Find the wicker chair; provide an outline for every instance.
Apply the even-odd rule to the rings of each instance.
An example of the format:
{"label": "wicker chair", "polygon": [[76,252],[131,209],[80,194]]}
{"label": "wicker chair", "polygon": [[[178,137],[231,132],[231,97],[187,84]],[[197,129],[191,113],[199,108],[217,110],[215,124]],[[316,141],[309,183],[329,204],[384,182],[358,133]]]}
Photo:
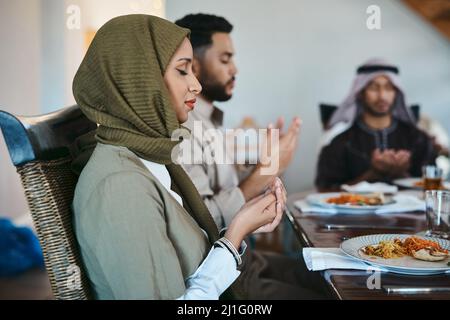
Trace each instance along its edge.
{"label": "wicker chair", "polygon": [[16,116],[0,110],[0,124],[11,159],[19,174],[24,188],[26,197],[41,246],[54,297],[58,299],[87,299],[91,297],[89,282],[83,268],[77,243],[72,228],[72,215],[71,206],[77,177],[71,170],[71,149],[74,141],[80,136],[95,129],[97,125],[87,119],[81,112],[77,105],[45,115],[29,117]]}

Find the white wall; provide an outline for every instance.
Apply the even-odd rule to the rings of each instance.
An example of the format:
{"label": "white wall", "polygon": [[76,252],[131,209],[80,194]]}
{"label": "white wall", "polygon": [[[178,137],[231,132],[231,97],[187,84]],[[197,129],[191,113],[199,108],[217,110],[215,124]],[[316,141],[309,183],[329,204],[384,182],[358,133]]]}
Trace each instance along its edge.
{"label": "white wall", "polygon": [[[72,82],[76,72],[85,54],[85,32],[88,30],[97,30],[105,23],[112,18],[117,16],[136,13],[149,14],[165,17],[165,0],[64,0],[65,4],[63,14],[67,19],[68,15],[65,10],[71,5],[75,5],[80,8],[81,18],[81,29],[72,29],[64,28],[64,52],[63,56],[65,60],[64,67],[64,105],[68,106],[76,103],[72,94]],[[45,1],[61,1],[59,0],[42,0]]]}
{"label": "white wall", "polygon": [[[38,114],[41,96],[40,90],[41,64],[41,43],[40,2],[36,0],[0,0],[0,41],[1,45],[0,54],[0,109],[19,114]],[[0,216],[17,216],[27,211],[27,208],[19,177],[11,161],[3,138],[1,136],[0,141]]]}
{"label": "white wall", "polygon": [[163,17],[165,8],[165,0],[78,0],[79,3],[82,10],[83,20],[83,27],[87,27],[93,29],[98,29],[105,23],[112,18],[121,15],[138,13],[147,14],[151,14]]}
{"label": "white wall", "polygon": [[[450,42],[397,0],[263,0],[224,0],[167,0],[166,9],[167,18],[173,21],[189,13],[211,13],[225,16],[235,27],[232,35],[237,53],[236,59],[239,69],[234,98],[228,102],[220,105],[225,112],[225,125],[232,127],[238,124],[243,116],[251,115],[261,124],[267,124],[281,114],[289,118],[299,114],[303,119],[300,147],[294,161],[286,175],[287,186],[291,192],[307,189],[313,185],[318,150],[317,145],[321,133],[318,110],[319,102],[339,103],[347,94],[357,66],[369,57],[385,57],[399,65],[408,100],[412,103],[421,103],[423,111],[442,121],[450,132]],[[382,30],[370,32],[366,27],[366,9],[371,3],[381,6]]]}
{"label": "white wall", "polygon": [[[72,94],[72,80],[85,53],[84,40],[84,32],[89,29],[97,29],[104,23],[115,16],[134,13],[142,13],[164,16],[165,0],[4,0],[0,0],[0,109],[19,115],[32,115],[50,112],[75,103]],[[16,218],[28,211],[23,191],[18,174],[11,162],[3,137],[0,137],[0,217],[4,216]],[[70,30],[65,26],[68,15],[66,11],[69,5],[78,5],[81,10],[81,29]]]}
{"label": "white wall", "polygon": [[65,93],[64,88],[65,62],[65,50],[64,46],[65,42],[65,5],[64,1],[58,0],[41,0],[41,40],[40,44],[41,52],[41,99],[40,108],[42,113],[47,113],[64,106]]}
{"label": "white wall", "polygon": [[[64,105],[68,106],[76,103],[72,94],[72,81],[85,53],[85,32],[89,30],[97,30],[105,23],[109,20],[117,16],[136,13],[157,15],[164,18],[165,12],[165,0],[64,0],[64,10],[61,14],[67,18],[69,15],[65,12],[70,5],[75,5],[80,8],[81,18],[81,29],[70,29],[66,28],[60,30],[64,32],[64,69],[60,70],[64,72]],[[44,1],[61,1],[59,0],[41,0]]]}

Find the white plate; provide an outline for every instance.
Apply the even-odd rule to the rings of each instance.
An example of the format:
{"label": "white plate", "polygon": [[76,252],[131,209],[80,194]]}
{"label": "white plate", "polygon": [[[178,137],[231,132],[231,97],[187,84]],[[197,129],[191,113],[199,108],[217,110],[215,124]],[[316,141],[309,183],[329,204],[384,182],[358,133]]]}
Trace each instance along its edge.
{"label": "white plate", "polygon": [[[429,275],[450,272],[450,266],[447,265],[450,260],[449,258],[442,261],[434,262],[422,261],[409,256],[406,256],[398,258],[386,259],[379,257],[368,256],[361,250],[366,246],[379,244],[380,241],[386,241],[393,240],[397,238],[402,240],[412,235],[398,234],[377,234],[375,235],[371,235],[356,237],[342,242],[341,246],[341,250],[348,255],[371,265],[376,266],[391,272],[412,275]],[[450,241],[437,238],[418,236],[419,238],[432,240],[440,244],[442,248],[450,250]]]}
{"label": "white plate", "polygon": [[[415,185],[417,182],[422,181],[422,178],[403,178],[401,179],[397,179],[393,181],[394,184],[398,186],[406,188],[419,190],[423,190],[423,188]],[[450,182],[446,181],[444,181],[443,184],[444,188],[449,189],[450,189]]]}
{"label": "white plate", "polygon": [[364,206],[348,205],[342,205],[327,203],[327,199],[334,197],[339,197],[344,192],[339,192],[337,193],[326,193],[312,194],[307,196],[306,200],[309,204],[319,206],[326,208],[330,208],[335,209],[340,213],[352,214],[369,213],[373,213],[378,209],[387,205],[391,205],[396,202],[393,200],[388,203],[381,205]]}

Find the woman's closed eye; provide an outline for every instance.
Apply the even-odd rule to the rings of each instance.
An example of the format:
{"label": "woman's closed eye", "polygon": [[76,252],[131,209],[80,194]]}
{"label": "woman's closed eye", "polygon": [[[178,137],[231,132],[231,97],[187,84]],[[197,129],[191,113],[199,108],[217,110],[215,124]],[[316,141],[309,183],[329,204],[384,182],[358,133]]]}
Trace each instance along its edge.
{"label": "woman's closed eye", "polygon": [[176,69],[180,74],[180,75],[184,76],[188,75],[188,72],[184,70],[180,69]]}

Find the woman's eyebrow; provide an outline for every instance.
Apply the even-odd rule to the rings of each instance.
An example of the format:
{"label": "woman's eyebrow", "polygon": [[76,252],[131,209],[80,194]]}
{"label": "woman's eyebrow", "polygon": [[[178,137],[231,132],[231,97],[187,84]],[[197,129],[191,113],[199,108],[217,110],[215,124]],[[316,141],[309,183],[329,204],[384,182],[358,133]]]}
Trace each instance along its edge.
{"label": "woman's eyebrow", "polygon": [[192,59],[190,58],[181,58],[176,61],[183,61],[192,62]]}

